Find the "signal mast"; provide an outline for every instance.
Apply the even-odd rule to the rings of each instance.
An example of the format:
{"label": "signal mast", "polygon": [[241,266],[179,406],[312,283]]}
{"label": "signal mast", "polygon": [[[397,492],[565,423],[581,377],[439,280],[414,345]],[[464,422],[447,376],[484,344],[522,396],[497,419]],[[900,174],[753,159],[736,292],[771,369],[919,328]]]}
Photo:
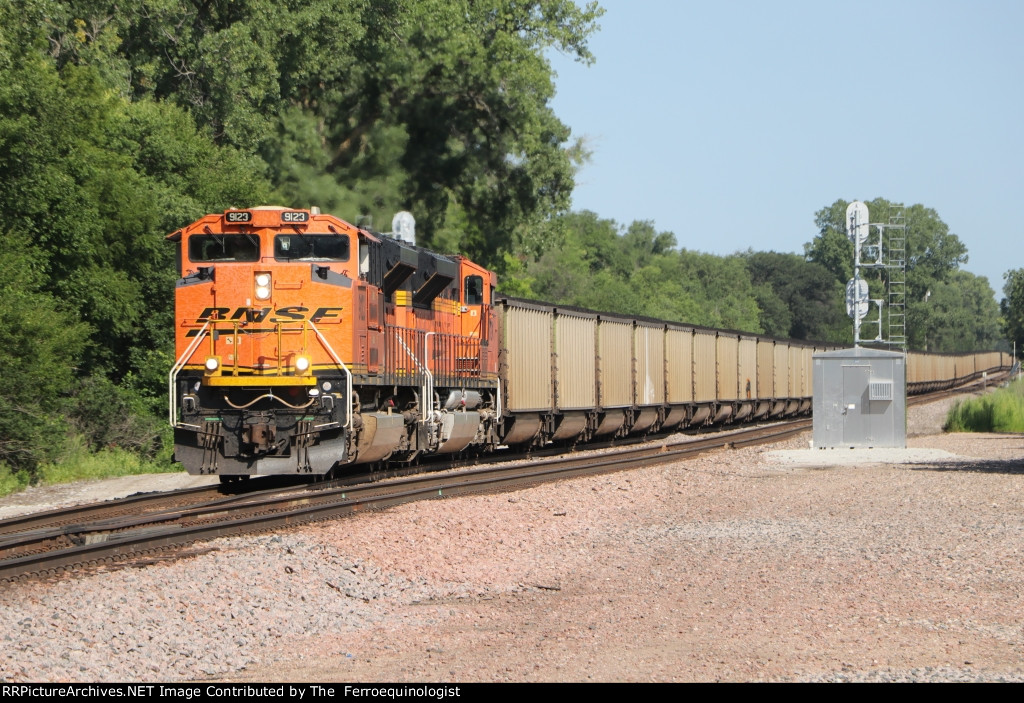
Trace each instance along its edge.
{"label": "signal mast", "polygon": [[[847,233],[854,245],[854,276],[848,283],[846,289],[846,301],[847,313],[854,321],[854,348],[858,348],[862,342],[889,345],[906,351],[906,334],[905,315],[906,295],[905,272],[906,267],[905,246],[905,222],[902,206],[896,206],[887,223],[870,223],[868,206],[859,200],[849,203],[846,211]],[[870,299],[868,282],[861,277],[861,268],[886,270],[886,298]],[[861,339],[862,321],[867,315],[872,304],[876,306],[878,313],[876,333],[873,339]],[[883,312],[888,301],[888,335],[883,335]],[[868,242],[872,226],[877,233],[877,241]]]}

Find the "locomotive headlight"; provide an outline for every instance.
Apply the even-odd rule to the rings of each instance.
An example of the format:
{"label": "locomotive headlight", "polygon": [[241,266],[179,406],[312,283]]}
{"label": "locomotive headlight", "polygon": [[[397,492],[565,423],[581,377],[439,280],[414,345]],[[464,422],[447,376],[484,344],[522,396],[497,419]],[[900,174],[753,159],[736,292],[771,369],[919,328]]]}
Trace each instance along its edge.
{"label": "locomotive headlight", "polygon": [[257,273],[255,277],[255,285],[256,283],[255,294],[256,298],[260,300],[266,300],[270,298],[271,294],[271,275],[268,273]]}
{"label": "locomotive headlight", "polygon": [[212,374],[218,371],[220,364],[220,358],[215,356],[211,356],[206,359],[205,363],[205,367],[208,374]]}
{"label": "locomotive headlight", "polygon": [[319,396],[320,392],[320,390],[314,387],[315,388],[312,388],[308,389],[308,395],[315,398],[315,397]]}
{"label": "locomotive headlight", "polygon": [[303,356],[298,356],[295,361],[295,368],[299,373],[303,373],[307,371],[310,367],[310,358]]}

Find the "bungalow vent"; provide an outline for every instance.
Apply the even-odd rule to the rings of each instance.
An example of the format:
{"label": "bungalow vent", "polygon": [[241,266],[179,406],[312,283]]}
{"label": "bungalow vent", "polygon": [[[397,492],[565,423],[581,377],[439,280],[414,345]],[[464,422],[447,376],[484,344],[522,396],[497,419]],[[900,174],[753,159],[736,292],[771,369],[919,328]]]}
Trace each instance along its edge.
{"label": "bungalow vent", "polygon": [[878,381],[871,381],[869,391],[869,400],[888,401],[893,400],[893,382],[890,380],[882,380]]}

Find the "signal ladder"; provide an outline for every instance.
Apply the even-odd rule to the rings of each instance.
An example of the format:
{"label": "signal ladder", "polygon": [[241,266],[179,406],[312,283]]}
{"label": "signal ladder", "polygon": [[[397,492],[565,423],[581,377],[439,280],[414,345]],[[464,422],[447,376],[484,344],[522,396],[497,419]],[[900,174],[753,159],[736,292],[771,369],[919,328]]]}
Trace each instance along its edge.
{"label": "signal ladder", "polygon": [[906,329],[906,229],[905,213],[903,205],[893,205],[890,212],[888,225],[884,225],[887,240],[885,267],[887,271],[888,342],[891,345],[900,347],[905,353],[907,344]]}

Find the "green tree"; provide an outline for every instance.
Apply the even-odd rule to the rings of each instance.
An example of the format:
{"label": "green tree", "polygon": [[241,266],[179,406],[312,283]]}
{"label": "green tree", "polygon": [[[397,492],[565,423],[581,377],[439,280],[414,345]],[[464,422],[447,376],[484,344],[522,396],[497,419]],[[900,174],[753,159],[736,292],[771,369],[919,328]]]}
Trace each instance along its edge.
{"label": "green tree", "polygon": [[[737,255],[723,257],[683,249],[678,254],[677,263],[668,270],[681,283],[684,293],[696,302],[697,312],[695,316],[682,321],[708,326],[751,332],[762,332],[759,320],[759,312],[754,295],[754,289],[743,258]],[[651,294],[657,295],[657,288]]]}
{"label": "green tree", "polygon": [[0,270],[27,270],[2,292],[9,358],[3,358],[9,383],[35,377],[20,366],[34,361],[25,341],[36,337],[43,352],[34,359],[61,388],[41,387],[49,400],[35,402],[0,383],[0,430],[11,465],[49,455],[64,428],[83,435],[94,446],[118,444],[148,451],[153,428],[144,418],[164,404],[166,366],[170,362],[174,248],[163,240],[167,233],[207,212],[275,200],[290,205],[319,204],[384,228],[397,209],[414,210],[423,242],[465,252],[525,274],[520,290],[530,291],[527,261],[558,241],[580,150],[551,110],[552,74],[544,52],[554,48],[590,62],[586,41],[601,12],[594,3],[583,8],[568,0],[371,1],[159,0],[125,4],[101,0],[0,0],[0,206],[18,240],[0,252]]}
{"label": "green tree", "polygon": [[760,311],[760,323],[765,332],[779,337],[849,343],[852,333],[852,327],[844,309],[844,288],[822,264],[806,260],[797,254],[747,251],[744,256],[749,274],[755,289],[755,295]]}
{"label": "green tree", "polygon": [[556,224],[561,236],[557,245],[527,265],[525,275],[538,297],[548,301],[634,316],[646,316],[673,321],[759,332],[758,312],[749,275],[741,259],[676,249],[676,238],[671,232],[658,232],[650,221],[636,221],[623,230],[613,221],[601,219],[591,211],[557,217]]}
{"label": "green tree", "polygon": [[[208,211],[264,200],[270,191],[263,161],[232,146],[217,146],[184,109],[124,90],[128,64],[112,51],[121,43],[110,29],[114,17],[84,19],[67,14],[70,5],[46,0],[0,1],[0,157],[0,202],[11,230],[0,247],[0,307],[4,316],[0,358],[6,381],[0,381],[0,462],[31,471],[39,461],[56,457],[68,432],[82,434],[87,443],[153,449],[153,416],[165,406],[166,370],[172,353],[174,250],[163,238],[170,231]],[[69,32],[53,44],[55,27],[67,25]]]}
{"label": "green tree", "polygon": [[1019,357],[1024,356],[1024,269],[1013,269],[1004,274],[1003,298],[1000,303],[1002,329],[1004,333],[1015,345]]}
{"label": "green tree", "polygon": [[929,293],[926,300],[913,301],[909,307],[916,325],[914,347],[927,351],[962,352],[992,349],[1004,346],[1000,328],[999,308],[986,278],[977,276],[966,271],[957,271],[952,274],[947,281],[937,282]]}
{"label": "green tree", "polygon": [[819,232],[812,241],[804,245],[806,259],[825,268],[844,286],[853,274],[854,246],[847,236],[846,217],[846,209],[849,203],[843,200],[838,200],[830,206],[818,211],[815,215],[815,225]]}
{"label": "green tree", "polygon": [[[568,208],[576,161],[583,151],[549,107],[555,89],[545,51],[555,48],[588,63],[593,59],[586,42],[602,12],[593,2],[581,8],[569,0],[420,0],[414,3],[335,0],[237,0],[231,3],[160,0],[129,6],[96,0],[54,1],[48,37],[61,66],[75,63],[100,66],[126,95],[176,102],[223,144],[262,154],[279,196],[296,205],[318,204],[351,219],[370,215],[377,227],[386,226],[395,210],[410,209],[416,215],[422,244],[431,245],[437,235],[485,263],[502,263],[501,252],[527,248],[538,255],[551,240],[551,217]],[[458,239],[446,226],[455,206],[464,227]]]}
{"label": "green tree", "polygon": [[[47,291],[65,301],[92,330],[92,340],[83,360],[83,372],[109,374],[117,381],[132,369],[135,348],[160,349],[170,345],[174,249],[163,240],[167,232],[208,211],[248,202],[267,194],[262,162],[231,147],[219,147],[195,128],[186,111],[147,99],[132,102],[111,92],[101,69],[69,62],[59,71],[47,53],[41,16],[37,24],[14,17],[11,4],[0,5],[0,17],[21,29],[16,41],[0,43],[0,167],[6,175],[0,183],[0,206],[17,229],[29,234],[43,255]],[[47,3],[29,5],[42,13]]]}
{"label": "green tree", "polygon": [[43,290],[45,263],[24,234],[0,231],[0,369],[4,370],[0,375],[0,462],[16,470],[33,473],[40,462],[53,457],[66,430],[62,412],[73,383],[75,367],[84,348],[88,327],[76,321],[73,314]]}

